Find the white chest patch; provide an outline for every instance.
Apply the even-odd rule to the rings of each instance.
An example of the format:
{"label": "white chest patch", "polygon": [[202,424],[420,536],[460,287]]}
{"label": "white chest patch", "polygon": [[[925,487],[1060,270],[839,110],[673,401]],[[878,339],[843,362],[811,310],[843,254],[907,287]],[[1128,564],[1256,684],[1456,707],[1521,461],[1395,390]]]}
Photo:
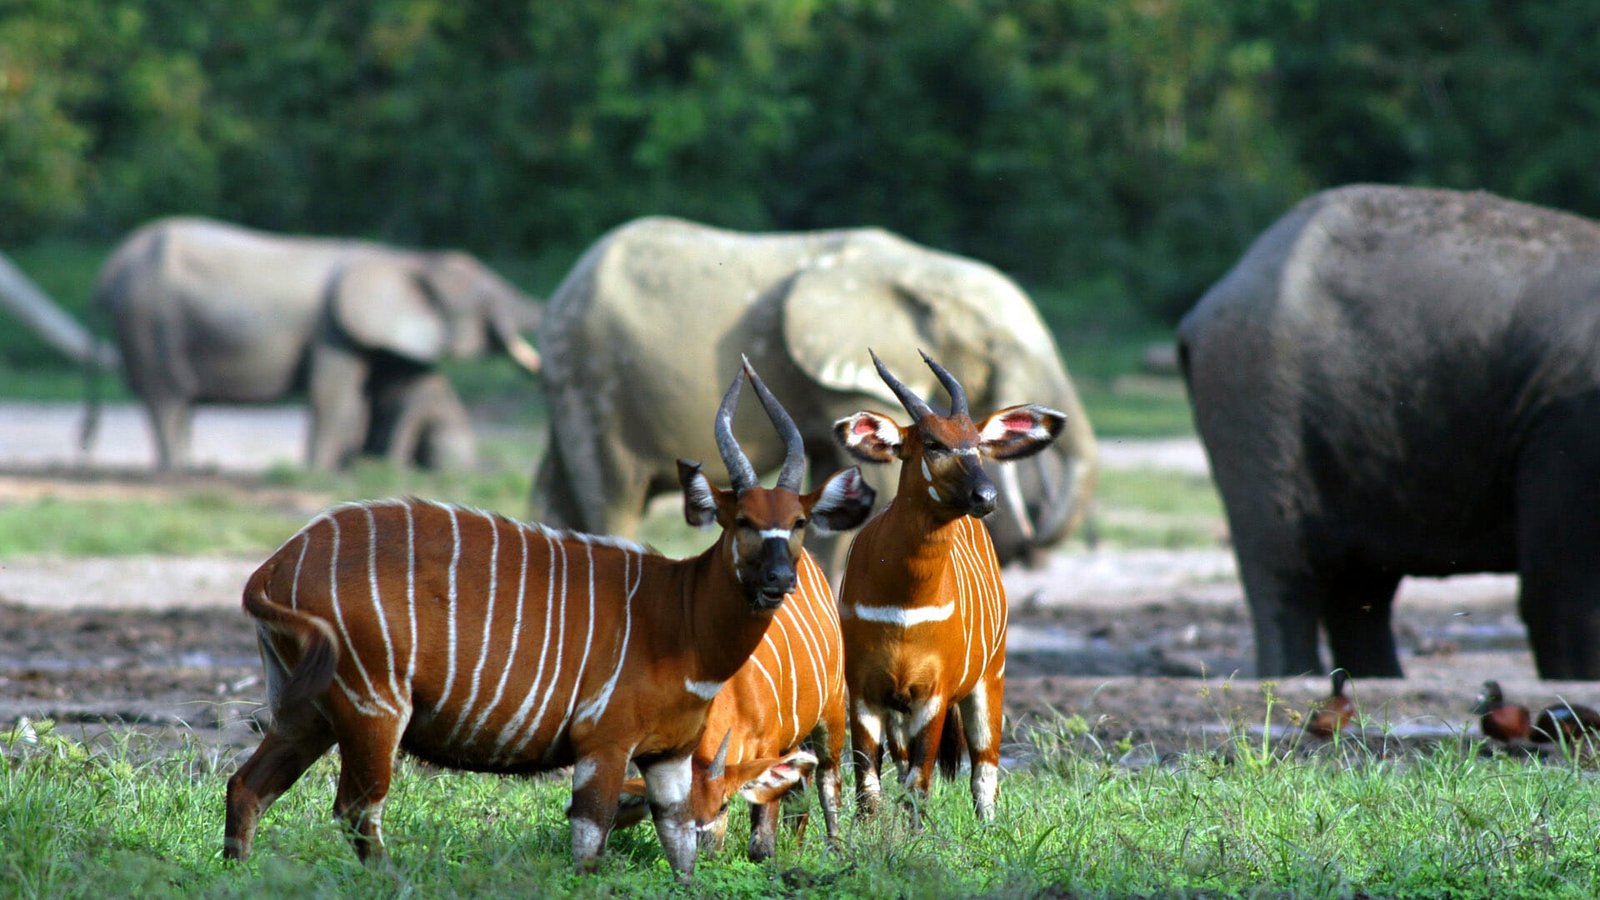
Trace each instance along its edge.
{"label": "white chest patch", "polygon": [[724,682],[714,681],[699,681],[686,678],[684,684],[687,691],[707,701],[713,700],[723,687]]}
{"label": "white chest patch", "polygon": [[955,612],[955,601],[940,606],[904,608],[895,606],[869,606],[858,604],[853,607],[854,617],[864,620],[903,627],[948,620]]}

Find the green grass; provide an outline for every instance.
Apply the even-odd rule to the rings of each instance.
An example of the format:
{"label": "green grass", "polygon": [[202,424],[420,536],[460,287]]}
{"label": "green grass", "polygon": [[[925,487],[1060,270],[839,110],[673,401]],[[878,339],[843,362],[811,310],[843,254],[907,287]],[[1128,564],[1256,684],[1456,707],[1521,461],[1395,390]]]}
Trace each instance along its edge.
{"label": "green grass", "polygon": [[1220,497],[1209,477],[1167,470],[1142,469],[1102,470],[1093,513],[1093,532],[1098,540],[1117,547],[1173,549],[1220,546],[1224,541],[1226,526]]}
{"label": "green grass", "polygon": [[[816,832],[801,846],[785,835],[774,860],[752,865],[736,851],[701,861],[692,888],[677,887],[648,828],[615,834],[599,874],[572,876],[562,805],[569,787],[558,779],[517,779],[401,767],[383,817],[393,866],[362,868],[329,815],[336,770],[333,756],[320,763],[263,818],[252,861],[236,867],[220,860],[223,787],[234,763],[195,748],[144,759],[128,742],[94,750],[48,731],[29,743],[0,739],[0,868],[14,896],[182,895],[435,896],[781,896],[904,897],[1081,895],[1591,897],[1600,885],[1600,859],[1593,828],[1600,782],[1572,766],[1481,755],[1476,745],[1446,744],[1398,759],[1355,753],[1309,755],[1274,746],[1257,753],[1186,753],[1167,764],[1130,770],[1095,752],[1046,746],[1032,767],[1006,773],[996,822],[975,824],[964,783],[939,783],[928,809],[929,829],[913,834],[896,810],[862,825],[846,811],[841,849],[827,853]],[[747,828],[736,815],[727,846],[742,848]]]}
{"label": "green grass", "polygon": [[[517,439],[486,440],[481,448],[485,465],[469,473],[439,473],[399,469],[377,462],[364,462],[343,473],[320,473],[283,465],[255,478],[214,481],[161,483],[134,496],[53,496],[0,503],[0,559],[46,555],[60,557],[155,555],[265,556],[307,522],[315,510],[337,501],[411,495],[459,503],[525,519],[533,470],[521,460],[538,457],[539,448]],[[1217,546],[1225,528],[1219,499],[1209,479],[1168,470],[1138,469],[1102,471],[1092,522],[1097,539],[1118,547],[1176,548]],[[662,498],[652,505],[637,539],[670,556],[681,557],[701,552],[715,535],[685,526],[677,498]]]}

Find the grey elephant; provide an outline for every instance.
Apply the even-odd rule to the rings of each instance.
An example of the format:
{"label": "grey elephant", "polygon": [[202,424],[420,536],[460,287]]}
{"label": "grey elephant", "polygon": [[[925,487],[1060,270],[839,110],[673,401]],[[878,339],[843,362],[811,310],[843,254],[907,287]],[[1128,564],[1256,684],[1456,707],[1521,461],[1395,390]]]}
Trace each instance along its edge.
{"label": "grey elephant", "polygon": [[[676,489],[676,458],[712,458],[717,451],[698,423],[717,402],[725,376],[745,353],[788,407],[804,436],[814,479],[851,464],[831,436],[834,421],[867,405],[897,408],[898,402],[874,373],[869,344],[896,370],[921,373],[910,386],[925,393],[934,387],[918,349],[940,358],[985,409],[1027,401],[1047,404],[1069,414],[1068,430],[1051,451],[1001,470],[1002,510],[990,519],[1003,560],[1059,542],[1083,516],[1097,475],[1097,447],[1083,408],[1050,334],[1027,297],[1014,283],[986,264],[928,249],[878,229],[759,234],[733,232],[670,218],[650,217],[619,226],[588,249],[551,298],[538,339],[547,359],[543,382],[549,404],[550,440],[534,481],[535,518],[604,533],[632,535],[649,497]],[[784,448],[755,417],[734,424],[755,467],[765,471],[782,461]],[[891,478],[879,497],[894,493]]]}
{"label": "grey elephant", "polygon": [[181,467],[187,462],[192,408],[196,402],[270,402],[302,390],[308,393],[312,415],[307,458],[313,468],[336,468],[366,447],[402,462],[428,460],[457,465],[472,453],[470,426],[455,392],[434,367],[441,359],[474,357],[489,351],[506,352],[531,372],[540,369],[540,356],[521,334],[536,328],[543,309],[468,253],[403,250],[364,241],[276,235],[200,218],[170,218],[144,225],[122,242],[101,270],[96,299],[112,320],[128,384],[149,409],[161,468]]}
{"label": "grey elephant", "polygon": [[1352,186],[1313,195],[1271,226],[1179,324],[1179,355],[1198,427],[1224,500],[1256,636],[1259,676],[1320,670],[1318,627],[1325,631],[1334,664],[1357,676],[1401,676],[1390,611],[1400,577],[1512,571],[1520,574],[1519,605],[1541,677],[1600,679],[1600,355],[1600,223],[1484,194],[1377,186]]}

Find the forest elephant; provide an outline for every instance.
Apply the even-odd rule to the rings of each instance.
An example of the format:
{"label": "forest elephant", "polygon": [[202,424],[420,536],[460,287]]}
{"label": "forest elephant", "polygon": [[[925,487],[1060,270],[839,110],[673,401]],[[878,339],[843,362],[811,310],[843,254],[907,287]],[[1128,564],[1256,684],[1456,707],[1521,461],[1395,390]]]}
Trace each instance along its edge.
{"label": "forest elephant", "polygon": [[446,378],[434,368],[439,361],[504,351],[531,372],[540,369],[540,356],[521,334],[537,327],[543,308],[467,253],[410,251],[362,241],[277,235],[198,218],[169,218],[145,225],[126,238],[105,264],[97,288],[97,301],[111,319],[129,385],[147,407],[155,433],[159,465],[165,470],[187,464],[193,404],[200,402],[266,402],[304,391],[312,408],[307,463],[322,470],[340,467],[361,451],[383,453],[396,462],[459,466],[471,460],[473,439],[464,408]]}
{"label": "forest elephant", "polygon": [[1479,193],[1357,185],[1313,195],[1273,224],[1179,324],[1179,356],[1196,419],[1228,516],[1255,633],[1259,677],[1320,670],[1319,624],[1336,665],[1356,676],[1399,677],[1402,672],[1390,618],[1393,599],[1401,577],[1513,571],[1520,575],[1519,607],[1542,678],[1600,679],[1600,337],[1600,223]]}
{"label": "forest elephant", "polygon": [[[587,250],[550,299],[539,337],[546,361],[543,383],[549,404],[550,441],[534,482],[534,516],[545,521],[601,533],[633,535],[649,498],[676,489],[676,458],[707,458],[716,450],[698,423],[717,402],[725,374],[746,354],[790,410],[804,436],[814,479],[852,463],[831,436],[833,422],[866,406],[897,408],[898,402],[874,372],[869,345],[918,392],[936,387],[918,348],[936,357],[967,386],[974,405],[996,408],[1023,402],[1044,403],[1069,414],[1068,430],[1050,451],[1000,470],[1001,510],[988,518],[1003,561],[1061,541],[1082,518],[1096,479],[1098,450],[1083,408],[1048,330],[1022,289],[989,265],[925,248],[880,229],[753,234],[728,231],[670,218],[650,217],[619,226]],[[766,472],[783,460],[784,447],[755,416],[742,414],[735,426],[756,468]],[[823,548],[817,554],[837,574],[841,547]],[[880,507],[895,490],[892,475],[880,486]]]}

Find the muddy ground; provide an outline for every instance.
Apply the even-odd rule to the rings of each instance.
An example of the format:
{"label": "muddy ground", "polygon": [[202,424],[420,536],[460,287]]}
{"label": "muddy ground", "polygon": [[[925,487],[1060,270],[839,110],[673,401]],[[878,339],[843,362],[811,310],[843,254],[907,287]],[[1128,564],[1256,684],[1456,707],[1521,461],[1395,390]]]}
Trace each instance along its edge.
{"label": "muddy ground", "polygon": [[[1076,542],[1038,568],[1006,571],[1012,613],[1006,678],[1013,758],[1027,757],[1031,729],[1060,733],[1055,715],[1081,716],[1090,731],[1074,739],[1135,764],[1187,748],[1225,747],[1230,733],[1258,731],[1268,711],[1262,684],[1252,678],[1252,636],[1231,557],[1224,548],[1178,551],[1093,549]],[[76,560],[26,559],[0,564],[0,728],[24,717],[53,719],[94,742],[126,739],[155,750],[189,740],[228,757],[255,745],[263,692],[252,629],[238,610],[238,591],[258,559],[125,558]],[[1515,580],[1505,576],[1469,576],[1443,580],[1410,580],[1403,586],[1396,613],[1406,679],[1358,681],[1351,692],[1367,716],[1359,735],[1375,747],[1401,747],[1470,735],[1468,708],[1484,678],[1499,678],[1510,696],[1541,704],[1562,697],[1572,702],[1600,703],[1600,684],[1537,682],[1515,607]],[[96,460],[47,449],[72,430],[69,409],[0,404],[0,504],[45,495],[159,493],[182,488],[185,479],[152,479],[139,467],[144,439],[139,419],[126,409],[113,411]],[[225,422],[203,416],[196,427],[202,447],[249,446],[251,459],[237,468],[197,476],[273,503],[319,509],[329,498],[263,487],[249,470],[295,454],[298,416],[279,410],[255,416],[230,410]],[[1107,444],[1107,465],[1204,466],[1197,448],[1185,442]],[[1279,681],[1273,721],[1280,735],[1296,735],[1295,712],[1328,691],[1325,677]]]}

